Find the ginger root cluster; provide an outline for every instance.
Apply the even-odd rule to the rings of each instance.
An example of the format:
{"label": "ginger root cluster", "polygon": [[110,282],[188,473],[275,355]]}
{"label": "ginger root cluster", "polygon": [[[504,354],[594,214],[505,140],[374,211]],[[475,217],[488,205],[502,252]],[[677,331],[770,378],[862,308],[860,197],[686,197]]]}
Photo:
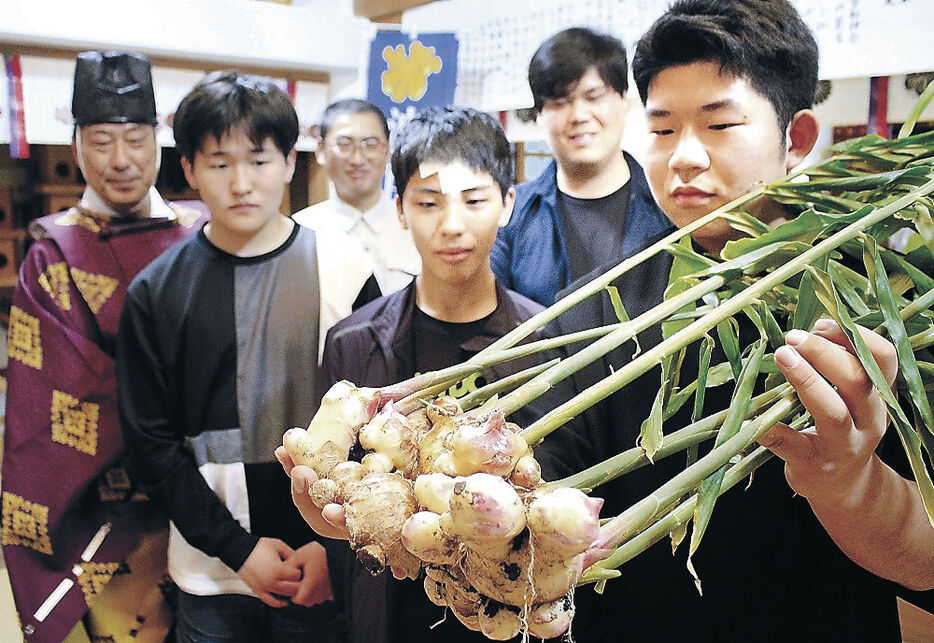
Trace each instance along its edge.
{"label": "ginger root cluster", "polygon": [[381,406],[380,390],[357,387],[343,380],[332,387],[308,429],[295,428],[285,432],[283,444],[295,464],[313,467],[319,478],[308,492],[319,509],[330,503],[342,504],[352,547],[360,561],[375,574],[389,566],[396,577],[421,578],[430,601],[449,608],[464,625],[495,640],[507,640],[524,631],[545,639],[566,633],[573,617],[572,590],[582,574],[584,554],[598,536],[601,501],[572,488],[542,487],[540,468],[531,449],[513,425],[497,409],[463,412],[454,398],[442,397],[405,416],[396,410],[391,400]]}

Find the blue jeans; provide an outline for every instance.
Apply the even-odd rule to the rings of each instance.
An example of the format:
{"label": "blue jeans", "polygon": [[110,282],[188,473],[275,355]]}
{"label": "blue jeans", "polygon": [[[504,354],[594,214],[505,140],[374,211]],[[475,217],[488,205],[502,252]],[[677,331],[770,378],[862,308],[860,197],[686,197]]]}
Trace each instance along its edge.
{"label": "blue jeans", "polygon": [[292,643],[344,643],[346,639],[343,617],[333,600],[308,608],[291,604],[282,608],[271,608],[255,597],[233,594],[209,596],[198,596],[179,591],[179,605],[175,632],[177,643],[212,643],[216,642],[233,643],[273,642]]}

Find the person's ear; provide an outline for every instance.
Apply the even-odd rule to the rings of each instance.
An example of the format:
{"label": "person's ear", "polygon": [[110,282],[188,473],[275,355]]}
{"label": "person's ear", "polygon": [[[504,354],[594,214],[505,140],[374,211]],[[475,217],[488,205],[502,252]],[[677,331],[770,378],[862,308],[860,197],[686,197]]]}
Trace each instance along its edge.
{"label": "person's ear", "polygon": [[314,153],[317,164],[326,169],[327,167],[327,154],[325,142],[320,136],[315,136],[316,146]]}
{"label": "person's ear", "polygon": [[508,224],[509,221],[513,212],[515,201],[516,192],[514,187],[510,187],[504,199],[503,210],[498,221],[498,227],[503,227]]}
{"label": "person's ear", "polygon": [[293,147],[291,151],[286,155],[286,167],[287,175],[285,179],[284,183],[290,183],[293,177],[296,165],[297,152],[296,148]]}
{"label": "person's ear", "polygon": [[621,118],[625,120],[632,106],[632,102],[628,98],[628,92],[624,92],[620,94],[622,101],[622,105],[620,106],[620,110]]}
{"label": "person's ear", "polygon": [[76,126],[73,133],[71,149],[72,147],[72,153],[76,164],[84,175],[85,170],[81,137],[80,129]]}
{"label": "person's ear", "polygon": [[802,162],[811,151],[816,143],[819,133],[819,124],[816,116],[812,110],[806,109],[798,112],[794,115],[786,130],[786,171],[790,171]]}
{"label": "person's ear", "polygon": [[395,198],[395,203],[397,210],[397,215],[401,226],[404,230],[408,229],[406,218],[403,209],[402,201],[401,197],[397,195]]}
{"label": "person's ear", "polygon": [[185,176],[188,183],[192,189],[199,189],[192,164],[187,157],[181,157],[181,165]]}

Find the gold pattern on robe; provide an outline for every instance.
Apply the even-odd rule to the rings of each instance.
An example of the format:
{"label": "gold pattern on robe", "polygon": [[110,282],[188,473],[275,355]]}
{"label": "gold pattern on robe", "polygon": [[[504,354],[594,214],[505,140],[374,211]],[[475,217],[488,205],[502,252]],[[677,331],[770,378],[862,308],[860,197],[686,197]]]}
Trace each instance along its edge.
{"label": "gold pattern on robe", "polygon": [[105,472],[98,480],[98,488],[100,499],[105,502],[117,501],[125,499],[131,488],[131,483],[128,475],[125,469],[121,467],[113,467]]}
{"label": "gold pattern on robe", "polygon": [[23,545],[44,554],[52,555],[53,551],[48,529],[48,507],[40,504],[31,502],[11,492],[3,492],[2,513],[2,528],[0,538],[3,545]]}
{"label": "gold pattern on robe", "polygon": [[55,224],[61,226],[73,226],[77,225],[86,229],[96,234],[100,232],[101,226],[101,222],[98,218],[88,215],[77,208],[73,207],[64,214],[56,219]]}
{"label": "gold pattern on robe", "polygon": [[71,307],[69,288],[68,268],[65,262],[58,262],[48,266],[38,277],[38,282],[43,289],[49,294],[62,310],[69,311]]}
{"label": "gold pattern on robe", "polygon": [[84,594],[87,605],[90,607],[94,600],[101,592],[120,567],[120,562],[102,563],[97,563],[89,562],[87,563],[78,563],[77,567],[79,567],[83,572],[77,577]]}
{"label": "gold pattern on robe", "polygon": [[98,313],[117,287],[119,281],[106,275],[86,272],[72,266],[71,273],[77,287],[93,313]]}
{"label": "gold pattern on robe", "polygon": [[91,455],[96,455],[98,440],[98,430],[99,404],[83,402],[68,394],[57,390],[53,390],[51,413],[52,440]]}
{"label": "gold pattern on robe", "polygon": [[43,358],[40,334],[39,319],[30,315],[16,306],[11,306],[8,334],[8,356],[36,369],[41,371]]}

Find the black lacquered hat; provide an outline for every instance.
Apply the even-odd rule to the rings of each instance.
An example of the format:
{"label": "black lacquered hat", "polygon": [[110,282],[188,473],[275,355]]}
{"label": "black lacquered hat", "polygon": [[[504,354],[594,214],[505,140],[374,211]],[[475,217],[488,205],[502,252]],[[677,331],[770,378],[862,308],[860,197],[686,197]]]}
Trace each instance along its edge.
{"label": "black lacquered hat", "polygon": [[72,111],[76,125],[81,126],[96,123],[137,123],[156,124],[156,112],[149,59],[137,53],[88,51],[79,53],[76,59]]}

